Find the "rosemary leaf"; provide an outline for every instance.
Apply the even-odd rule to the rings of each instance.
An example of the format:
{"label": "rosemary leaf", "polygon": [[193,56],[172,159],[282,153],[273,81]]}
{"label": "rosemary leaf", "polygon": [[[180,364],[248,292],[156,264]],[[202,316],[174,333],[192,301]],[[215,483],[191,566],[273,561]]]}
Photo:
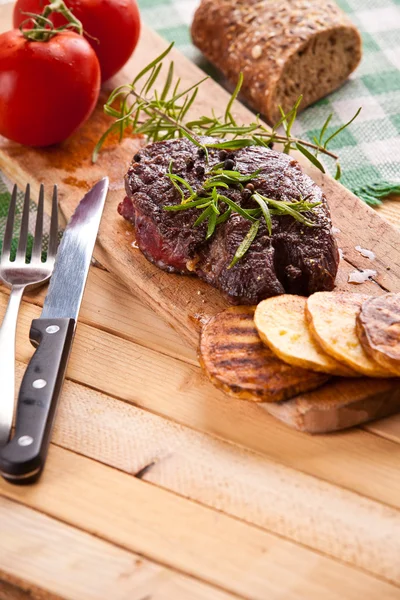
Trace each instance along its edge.
{"label": "rosemary leaf", "polygon": [[160,101],[163,102],[167,97],[169,91],[172,84],[174,72],[174,63],[175,62],[171,61],[168,72],[167,76],[166,81],[161,94]]}
{"label": "rosemary leaf", "polygon": [[152,70],[154,66],[161,62],[170,52],[173,46],[174,46],[174,42],[173,41],[163,53],[162,53],[151,62],[136,76],[131,85],[133,86],[148,72]]}
{"label": "rosemary leaf", "polygon": [[228,209],[221,215],[217,218],[217,225],[221,224],[225,222],[230,218],[232,211],[232,210],[229,206]]}
{"label": "rosemary leaf", "polygon": [[242,71],[239,75],[239,77],[238,82],[234,91],[230,99],[226,108],[225,115],[225,121],[226,123],[230,122],[234,125],[236,125],[236,123],[231,113],[231,110],[234,103],[242,87],[243,81],[243,75]]}
{"label": "rosemary leaf", "polygon": [[198,92],[198,88],[196,88],[192,94],[192,95],[184,108],[183,107],[179,116],[179,120],[183,119],[186,115],[190,109],[194,102],[197,96]]}
{"label": "rosemary leaf", "polygon": [[226,189],[229,189],[229,184],[217,178],[216,179],[212,181],[210,180],[206,180],[203,185],[203,188],[207,190],[209,189],[213,189],[218,187]]}
{"label": "rosemary leaf", "polygon": [[186,210],[192,208],[201,208],[206,205],[206,201],[205,197],[200,199],[191,201],[184,203],[165,206],[164,205],[163,210],[170,211],[175,211]]}
{"label": "rosemary leaf", "polygon": [[234,256],[228,268],[229,269],[236,265],[236,264],[246,253],[248,251],[256,236],[260,225],[260,220],[253,222],[247,234],[242,242],[236,251]]}
{"label": "rosemary leaf", "polygon": [[348,122],[343,125],[330,136],[324,143],[323,147],[326,149],[331,140],[339,134],[346,128],[357,118],[360,113],[362,109],[362,107],[360,107],[355,114]]}
{"label": "rosemary leaf", "polygon": [[325,169],[321,162],[319,161],[317,157],[312,154],[309,150],[299,143],[296,143],[296,148],[315,166],[323,173],[325,173]]}
{"label": "rosemary leaf", "polygon": [[214,212],[212,212],[209,217],[208,220],[208,224],[206,236],[206,240],[208,240],[214,234],[217,222],[217,214]]}
{"label": "rosemary leaf", "polygon": [[254,145],[253,140],[249,139],[237,139],[233,140],[229,140],[224,142],[214,143],[206,143],[207,148],[220,149],[224,149],[235,150]]}
{"label": "rosemary leaf", "polygon": [[341,166],[339,162],[338,161],[336,167],[335,180],[340,180],[341,176]]}
{"label": "rosemary leaf", "polygon": [[211,196],[212,196],[212,201],[211,206],[215,214],[219,217],[220,213],[218,206],[219,197],[216,189],[217,188],[213,188]]}
{"label": "rosemary leaf", "polygon": [[303,98],[303,95],[300,95],[295,104],[287,121],[287,125],[285,131],[288,138],[290,138],[291,134],[291,130],[294,122],[297,116],[297,112]]}
{"label": "rosemary leaf", "polygon": [[320,139],[315,142],[319,145],[321,145],[323,141],[323,138],[331,120],[333,116],[333,113],[332,113],[330,114],[329,114],[321,130],[319,138]]}
{"label": "rosemary leaf", "polygon": [[194,227],[196,227],[200,225],[203,221],[210,217],[213,212],[211,207],[209,203],[206,209],[205,207],[205,209],[196,220],[194,223]]}
{"label": "rosemary leaf", "polygon": [[230,207],[233,211],[238,213],[240,215],[246,219],[250,221],[255,221],[256,219],[249,214],[245,208],[243,208],[238,204],[226,196],[222,195],[224,194],[219,194],[219,199]]}
{"label": "rosemary leaf", "polygon": [[[193,189],[187,181],[181,177],[175,174],[171,173],[167,173],[166,176],[171,180],[174,185],[179,183],[185,187],[189,192],[191,196],[195,196],[195,192]],[[183,195],[183,191],[178,187]]]}
{"label": "rosemary leaf", "polygon": [[154,67],[154,68],[148,81],[145,85],[145,93],[147,94],[151,89],[159,75],[162,67],[162,63],[161,63]]}
{"label": "rosemary leaf", "polygon": [[260,207],[263,215],[266,222],[268,232],[271,237],[272,231],[272,223],[270,211],[268,205],[263,196],[260,195],[256,193],[257,194],[253,194],[252,199],[259,204]]}

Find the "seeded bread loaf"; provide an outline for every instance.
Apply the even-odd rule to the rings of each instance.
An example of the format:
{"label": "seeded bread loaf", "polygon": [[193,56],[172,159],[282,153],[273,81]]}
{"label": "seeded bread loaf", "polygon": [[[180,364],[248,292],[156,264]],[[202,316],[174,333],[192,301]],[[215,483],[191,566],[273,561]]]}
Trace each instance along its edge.
{"label": "seeded bread loaf", "polygon": [[357,29],[333,1],[322,0],[203,0],[196,12],[192,26],[192,37],[195,44],[212,63],[216,65],[231,82],[236,83],[240,72],[244,73],[244,84],[242,90],[249,103],[272,124],[280,118],[279,105],[286,111],[292,107],[299,95],[303,93],[302,109],[330,93],[342,84],[358,64],[361,58],[361,39]]}

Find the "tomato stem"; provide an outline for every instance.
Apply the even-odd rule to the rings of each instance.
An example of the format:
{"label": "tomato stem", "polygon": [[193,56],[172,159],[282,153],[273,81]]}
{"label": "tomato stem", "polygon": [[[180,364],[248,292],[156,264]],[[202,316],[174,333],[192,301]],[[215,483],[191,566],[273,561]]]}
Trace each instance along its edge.
{"label": "tomato stem", "polygon": [[[76,31],[79,35],[83,35],[83,27],[81,22],[77,19],[66,5],[63,0],[56,0],[45,6],[41,14],[29,13],[25,13],[28,17],[19,27],[21,32],[28,41],[46,42],[59,33],[65,30],[72,29]],[[49,17],[53,13],[58,13],[64,16],[67,22],[65,25],[55,28]],[[33,24],[32,29],[23,29],[28,22]]]}

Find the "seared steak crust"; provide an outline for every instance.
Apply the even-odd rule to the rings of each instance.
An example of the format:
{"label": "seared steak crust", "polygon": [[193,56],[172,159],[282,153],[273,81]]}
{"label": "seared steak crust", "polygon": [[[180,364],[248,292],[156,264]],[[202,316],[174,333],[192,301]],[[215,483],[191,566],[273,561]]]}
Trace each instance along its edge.
{"label": "seared steak crust", "polygon": [[[138,245],[147,258],[162,269],[185,274],[193,273],[219,289],[230,302],[236,304],[255,304],[264,298],[286,292],[304,295],[333,288],[339,260],[338,250],[332,232],[329,210],[324,196],[316,184],[302,172],[298,163],[289,156],[266,148],[253,146],[230,152],[210,150],[208,165],[203,151],[185,138],[150,144],[136,154],[125,178],[127,197],[118,207],[119,213],[134,225]],[[250,174],[259,169],[260,173],[253,182],[255,190],[268,197],[289,201],[307,197],[309,201],[322,201],[321,205],[315,208],[312,217],[317,226],[312,228],[303,225],[289,216],[273,216],[271,237],[262,219],[257,236],[245,256],[231,269],[227,268],[250,227],[250,222],[235,212],[226,223],[219,225],[210,240],[205,241],[207,223],[194,228],[194,223],[201,212],[195,208],[173,212],[163,210],[166,205],[175,205],[181,202],[181,196],[165,175],[172,160],[172,171],[187,180],[194,189],[200,190],[212,166],[228,159],[228,168],[237,170],[244,174]],[[242,191],[237,187],[222,192],[244,208],[254,207],[248,190]]]}

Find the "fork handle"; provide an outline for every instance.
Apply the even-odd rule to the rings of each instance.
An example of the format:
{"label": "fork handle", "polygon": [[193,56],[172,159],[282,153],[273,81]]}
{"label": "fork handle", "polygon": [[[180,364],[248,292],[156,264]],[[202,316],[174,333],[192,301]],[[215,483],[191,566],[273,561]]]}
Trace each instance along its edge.
{"label": "fork handle", "polygon": [[3,477],[12,483],[26,484],[36,481],[42,472],[46,457],[58,401],[61,391],[75,330],[75,320],[67,318],[59,319],[44,319],[40,318],[32,321],[30,333],[30,340],[37,348],[30,361],[21,384],[18,401],[15,436],[0,452],[0,470]]}
{"label": "fork handle", "polygon": [[0,403],[0,448],[8,442],[10,435],[13,421],[15,398],[15,348],[16,328],[19,310],[24,290],[26,286],[22,285],[16,285],[12,287],[7,308],[0,330],[0,382],[1,386]]}

